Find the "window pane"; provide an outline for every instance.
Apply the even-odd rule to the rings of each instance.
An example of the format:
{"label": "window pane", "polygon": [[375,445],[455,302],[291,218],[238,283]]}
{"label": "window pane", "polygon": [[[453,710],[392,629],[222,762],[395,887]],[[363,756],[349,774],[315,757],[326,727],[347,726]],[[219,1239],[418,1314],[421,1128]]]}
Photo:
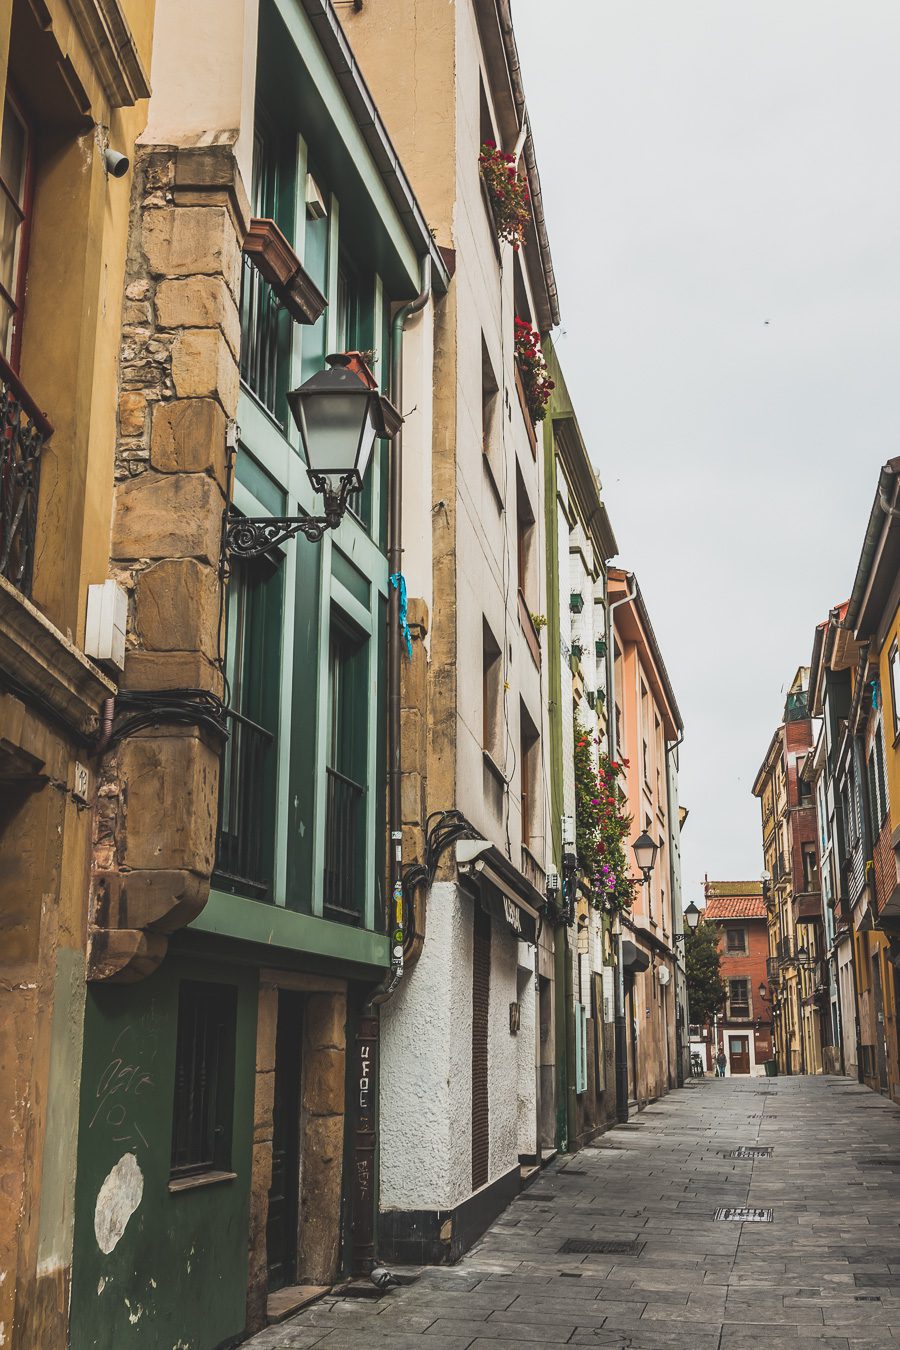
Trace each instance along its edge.
{"label": "window pane", "polygon": [[0,144],[0,176],[8,190],[21,209],[23,205],[28,144],[26,128],[8,98],[4,106],[2,137]]}

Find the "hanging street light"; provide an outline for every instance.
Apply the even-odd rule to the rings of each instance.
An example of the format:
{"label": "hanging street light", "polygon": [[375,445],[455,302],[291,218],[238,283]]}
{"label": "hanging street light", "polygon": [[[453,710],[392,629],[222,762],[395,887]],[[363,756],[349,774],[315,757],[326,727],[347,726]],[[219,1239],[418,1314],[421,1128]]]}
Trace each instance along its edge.
{"label": "hanging street light", "polygon": [[655,862],[659,846],[645,830],[632,845],[637,865],[643,876],[645,883],[649,883],[650,878]]}
{"label": "hanging street light", "polygon": [[313,516],[247,518],[229,512],[223,547],[226,557],[253,558],[301,533],[312,542],[320,540],[327,529],[337,528],[346,511],[350,494],[361,490],[376,438],[392,440],[403,422],[401,415],[380,391],[374,376],[359,352],[347,352],[326,357],[327,367],[286,396],[298,432],[309,479],[313,489],[323,497],[323,515]]}
{"label": "hanging street light", "polygon": [[692,901],[684,911],[684,918],[689,928],[692,932],[696,930],[702,916],[702,912],[696,904]]}

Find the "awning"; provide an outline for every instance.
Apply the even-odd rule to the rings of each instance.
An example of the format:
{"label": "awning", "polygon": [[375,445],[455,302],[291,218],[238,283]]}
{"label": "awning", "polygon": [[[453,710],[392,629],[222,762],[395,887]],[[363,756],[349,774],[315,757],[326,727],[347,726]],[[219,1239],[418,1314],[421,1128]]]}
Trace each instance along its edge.
{"label": "awning", "polygon": [[650,956],[640,949],[635,943],[628,939],[623,939],[622,946],[623,966],[624,970],[633,973],[647,970],[650,965]]}
{"label": "awning", "polygon": [[465,855],[475,852],[479,841],[467,840],[458,842],[457,853],[461,873],[475,892],[484,911],[507,927],[521,940],[534,945],[537,941],[539,910],[543,898],[533,885],[524,877],[496,847],[491,845],[473,857]]}

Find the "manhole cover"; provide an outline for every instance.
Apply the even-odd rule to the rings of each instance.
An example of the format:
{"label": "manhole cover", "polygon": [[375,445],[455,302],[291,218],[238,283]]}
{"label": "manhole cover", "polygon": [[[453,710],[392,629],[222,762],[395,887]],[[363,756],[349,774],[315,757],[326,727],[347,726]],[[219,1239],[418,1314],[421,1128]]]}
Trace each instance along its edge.
{"label": "manhole cover", "polygon": [[747,1207],[721,1207],[715,1211],[715,1220],[722,1221],[757,1222],[772,1222],[773,1216],[773,1209],[767,1209]]}
{"label": "manhole cover", "polygon": [[644,1243],[632,1241],[597,1240],[578,1238],[568,1238],[558,1250],[560,1254],[617,1254],[639,1256],[643,1249]]}
{"label": "manhole cover", "polygon": [[748,1147],[744,1146],[725,1153],[724,1156],[729,1159],[746,1160],[752,1160],[762,1158],[770,1158],[773,1150],[769,1147]]}

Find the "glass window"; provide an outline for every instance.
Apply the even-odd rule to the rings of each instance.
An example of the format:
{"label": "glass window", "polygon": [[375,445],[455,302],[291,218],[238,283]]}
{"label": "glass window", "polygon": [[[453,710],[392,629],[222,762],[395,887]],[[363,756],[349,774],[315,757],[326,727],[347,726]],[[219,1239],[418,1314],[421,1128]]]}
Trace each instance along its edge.
{"label": "glass window", "polygon": [[366,822],[365,818],[368,723],[367,681],[368,645],[357,638],[333,616],[329,651],[327,793],[326,808],[324,890],[325,917],[356,924],[361,922],[364,904]]}
{"label": "glass window", "polygon": [[746,930],[740,927],[729,927],[726,931],[726,940],[727,952],[732,953],[741,954],[746,953],[747,949]]}
{"label": "glass window", "polygon": [[194,981],[183,981],[179,991],[171,1162],[171,1177],[187,1176],[209,1171],[229,1171],[231,1166],[231,1147],[234,1089],[237,987]]}
{"label": "glass window", "polygon": [[749,979],[743,978],[729,978],[729,1016],[736,1018],[745,1018],[750,1016]]}
{"label": "glass window", "polygon": [[28,214],[32,172],[32,134],[20,108],[8,91],[4,105],[0,151],[0,350],[14,368],[18,369],[18,357],[21,340],[21,317],[25,286],[25,268],[27,261]]}
{"label": "glass window", "polygon": [[535,841],[535,825],[537,818],[537,793],[539,778],[540,753],[539,734],[524,705],[520,703],[520,771],[521,791],[522,845],[531,849]]}
{"label": "glass window", "polygon": [[[246,254],[243,259],[240,309],[241,325],[240,371],[242,381],[276,420],[283,426],[283,403],[289,377],[292,329],[290,316]],[[251,201],[252,216],[274,221],[289,240],[293,239],[292,187],[294,178],[290,146],[276,136],[265,113],[258,109],[254,134]]]}
{"label": "glass window", "polygon": [[215,884],[223,889],[261,899],[272,898],[272,873],[276,803],[276,746],[281,658],[281,632],[283,576],[281,566],[266,558],[233,563],[227,592],[226,655],[229,735],[223,752],[220,781],[220,811]]}

